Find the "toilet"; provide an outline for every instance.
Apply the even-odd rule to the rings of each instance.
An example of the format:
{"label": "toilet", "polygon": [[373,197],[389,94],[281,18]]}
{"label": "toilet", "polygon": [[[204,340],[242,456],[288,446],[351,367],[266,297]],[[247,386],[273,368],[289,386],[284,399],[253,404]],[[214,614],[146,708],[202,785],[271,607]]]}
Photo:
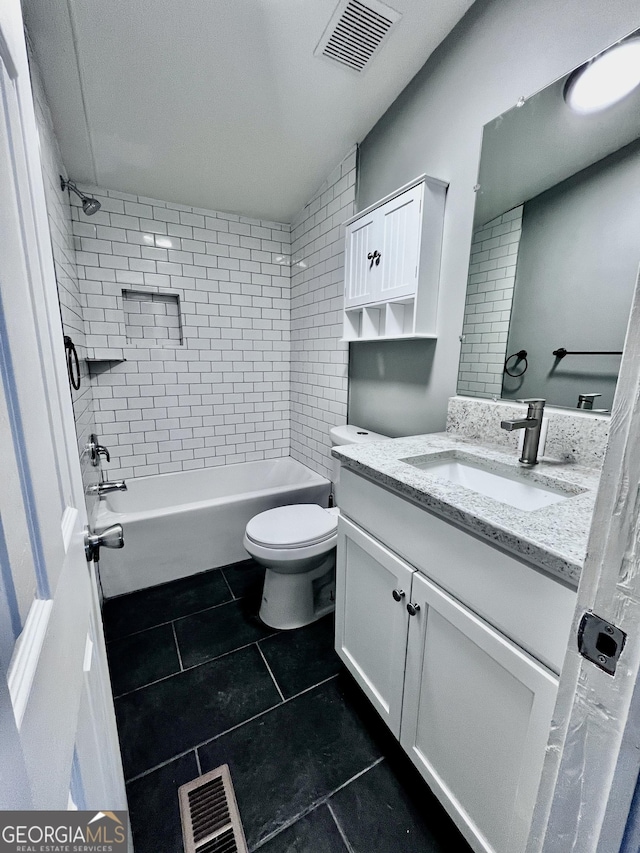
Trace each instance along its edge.
{"label": "toilet", "polygon": [[[279,629],[294,629],[308,624],[335,610],[335,560],[339,509],[335,508],[326,509],[316,504],[296,504],[270,509],[255,516],[247,523],[243,543],[245,548],[255,561],[266,568],[262,599],[259,614],[262,621],[268,626]],[[353,425],[345,425],[330,429],[332,446],[384,439],[388,437]],[[334,483],[338,477],[339,463],[334,461]]]}

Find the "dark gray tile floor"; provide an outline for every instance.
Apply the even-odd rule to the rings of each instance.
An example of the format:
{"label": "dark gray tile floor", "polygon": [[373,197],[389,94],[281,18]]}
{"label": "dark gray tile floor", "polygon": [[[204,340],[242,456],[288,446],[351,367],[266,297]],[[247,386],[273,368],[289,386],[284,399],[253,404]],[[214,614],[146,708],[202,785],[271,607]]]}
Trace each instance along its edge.
{"label": "dark gray tile floor", "polygon": [[263,625],[257,616],[263,572],[252,561],[248,561],[105,602],[104,616],[111,675],[136,853],[183,853],[176,788],[219,764],[229,764],[250,851],[269,853],[465,853],[469,848],[343,667],[333,649],[332,616],[297,631],[277,632]]}

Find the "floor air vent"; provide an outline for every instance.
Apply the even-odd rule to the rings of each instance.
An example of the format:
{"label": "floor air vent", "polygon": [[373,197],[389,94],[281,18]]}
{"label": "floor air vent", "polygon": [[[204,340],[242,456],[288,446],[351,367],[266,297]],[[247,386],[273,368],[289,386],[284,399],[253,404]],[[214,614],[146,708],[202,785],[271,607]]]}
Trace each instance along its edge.
{"label": "floor air vent", "polygon": [[339,63],[357,72],[361,73],[387,37],[393,25],[402,15],[377,0],[341,0],[324,33],[316,49],[314,54]]}
{"label": "floor air vent", "polygon": [[247,847],[228,766],[222,766],[178,788],[185,853],[247,853]]}

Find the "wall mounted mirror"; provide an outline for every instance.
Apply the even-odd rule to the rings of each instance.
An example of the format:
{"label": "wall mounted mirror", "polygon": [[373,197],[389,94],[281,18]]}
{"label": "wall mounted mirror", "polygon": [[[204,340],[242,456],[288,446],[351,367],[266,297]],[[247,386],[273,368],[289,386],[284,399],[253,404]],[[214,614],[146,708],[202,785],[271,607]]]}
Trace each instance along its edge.
{"label": "wall mounted mirror", "polygon": [[[640,263],[640,86],[610,107],[585,114],[572,110],[564,96],[577,74],[576,69],[484,126],[458,380],[458,394],[490,398],[544,397],[551,405],[611,410],[631,302]],[[623,40],[624,44],[640,37],[638,30]]]}

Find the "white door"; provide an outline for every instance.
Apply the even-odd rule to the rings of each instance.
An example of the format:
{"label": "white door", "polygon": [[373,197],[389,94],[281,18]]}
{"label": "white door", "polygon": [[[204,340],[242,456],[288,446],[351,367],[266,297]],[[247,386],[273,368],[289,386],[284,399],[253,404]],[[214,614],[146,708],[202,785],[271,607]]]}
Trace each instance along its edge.
{"label": "white door", "polygon": [[524,851],[541,774],[549,728],[557,691],[557,679],[552,673],[425,578],[416,573],[413,580],[412,603],[420,608],[410,619],[401,736],[401,744],[454,819],[474,850],[516,853]]}
{"label": "white door", "polygon": [[0,788],[0,808],[65,809],[72,803],[79,807],[114,810],[127,808],[93,570],[86,562],[83,543],[86,514],[60,324],[20,6],[17,0],[5,0],[0,9],[0,436],[3,474],[0,480]]}
{"label": "white door", "polygon": [[414,570],[395,555],[342,516],[338,528],[336,595],[336,651],[395,736],[399,738],[408,620],[406,604],[409,599]]}

